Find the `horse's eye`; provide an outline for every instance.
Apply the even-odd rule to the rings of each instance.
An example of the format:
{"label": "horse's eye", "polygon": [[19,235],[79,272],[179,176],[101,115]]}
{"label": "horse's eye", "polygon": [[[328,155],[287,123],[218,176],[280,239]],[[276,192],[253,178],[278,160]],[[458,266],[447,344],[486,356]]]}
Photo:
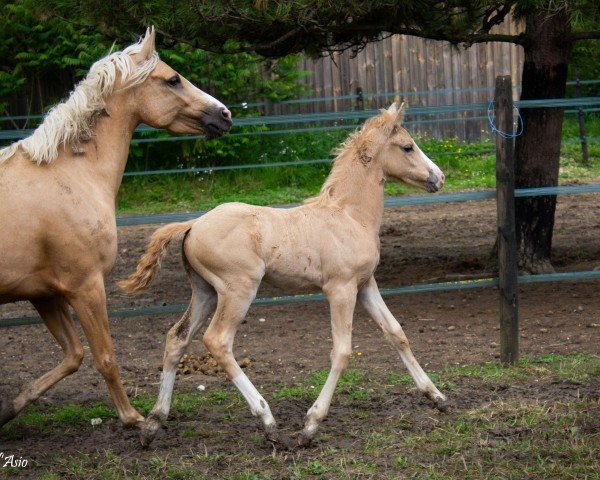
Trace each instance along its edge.
{"label": "horse's eye", "polygon": [[170,86],[176,86],[180,84],[181,82],[180,77],[177,75],[174,76],[167,80],[167,84]]}
{"label": "horse's eye", "polygon": [[406,146],[402,146],[402,148],[405,152],[409,153],[413,151],[413,146],[411,145],[404,145]]}

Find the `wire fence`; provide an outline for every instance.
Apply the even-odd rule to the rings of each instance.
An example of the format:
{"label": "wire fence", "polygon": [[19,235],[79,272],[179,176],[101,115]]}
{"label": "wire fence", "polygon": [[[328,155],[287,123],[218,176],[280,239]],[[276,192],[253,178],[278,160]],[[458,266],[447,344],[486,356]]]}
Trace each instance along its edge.
{"label": "wire fence", "polygon": [[[481,201],[495,199],[496,195],[495,189],[486,191],[462,192],[432,195],[416,195],[386,198],[385,203],[386,208],[455,202]],[[396,295],[451,291],[455,290],[494,287],[498,286],[498,278],[493,278],[411,285],[393,288],[381,289],[382,295]],[[117,218],[117,225],[122,227],[158,224],[191,220],[205,214],[205,211],[197,211],[140,216],[126,216]],[[600,193],[600,184],[581,185],[516,189],[515,197],[526,197],[548,195],[568,195]],[[600,270],[531,275],[523,275],[518,277],[519,284],[590,280],[600,280]],[[122,318],[129,317],[176,314],[183,312],[187,308],[186,304],[114,309],[109,311],[109,316]],[[326,298],[321,294],[300,295],[258,298],[254,300],[253,305],[265,306],[320,301]],[[37,316],[19,316],[0,319],[0,327],[39,324],[43,321]],[[278,208],[290,208],[295,205],[283,205]]]}
{"label": "wire fence", "polygon": [[[258,117],[241,117],[236,122],[237,128],[266,127],[312,124],[306,127],[287,128],[265,131],[252,131],[234,132],[229,135],[270,134],[280,134],[348,128],[355,128],[357,123],[340,125],[335,122],[356,122],[375,115],[376,110],[352,111]],[[431,196],[417,195],[389,198],[385,200],[385,207],[393,207],[456,202],[490,200],[496,197],[495,189],[472,192],[461,192]],[[382,290],[382,295],[392,295],[490,287],[498,286],[498,278],[483,279],[404,286]],[[263,168],[283,166],[305,165],[331,162],[331,159],[314,159],[288,162],[274,162],[197,168],[128,172],[124,175],[148,175],[182,173],[195,173],[225,170]],[[582,108],[587,112],[600,111],[600,97],[581,97],[565,99],[556,99],[515,102],[517,108]],[[116,219],[119,227],[158,224],[189,220],[204,215],[203,211],[149,215],[123,216]],[[600,184],[564,186],[519,189],[515,191],[515,197],[526,197],[548,195],[569,195],[600,192]],[[600,271],[586,271],[524,276],[517,278],[520,284],[530,283],[600,279]],[[465,104],[437,107],[415,107],[408,110],[407,115],[443,115],[470,112],[487,112],[488,104]],[[113,317],[127,317],[179,313],[185,310],[186,304],[110,310],[109,315]],[[287,296],[255,299],[253,305],[274,305],[325,300],[322,294]],[[39,317],[22,316],[0,319],[0,327],[41,323]],[[20,130],[0,130],[0,142],[22,138],[30,134],[32,129]],[[135,138],[132,143],[167,141],[194,140],[203,136]],[[439,122],[465,120],[461,116],[441,119],[420,119],[413,122]],[[492,148],[461,152],[460,155],[492,153]],[[143,126],[138,129],[139,135],[150,135],[156,132],[149,127]],[[0,121],[29,118],[25,117],[1,117]],[[398,93],[376,94],[380,97],[398,96]],[[313,124],[330,122],[334,124],[317,126]],[[289,208],[294,205],[284,205],[279,208]],[[487,119],[487,115],[481,115],[481,119]],[[249,107],[258,104],[245,104]]]}

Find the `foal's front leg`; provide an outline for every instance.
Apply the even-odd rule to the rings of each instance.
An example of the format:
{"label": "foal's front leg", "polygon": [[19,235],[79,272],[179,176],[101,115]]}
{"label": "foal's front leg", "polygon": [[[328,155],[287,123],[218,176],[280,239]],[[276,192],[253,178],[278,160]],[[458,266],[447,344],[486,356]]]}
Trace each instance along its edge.
{"label": "foal's front leg", "polygon": [[358,298],[363,306],[383,331],[385,335],[392,344],[396,346],[400,354],[402,360],[416,384],[418,389],[436,403],[436,407],[441,408],[445,406],[446,398],[435,386],[416,360],[410,348],[408,340],[401,326],[387,307],[382,298],[374,278],[372,276],[365,286],[360,290]]}
{"label": "foal's front leg", "polygon": [[318,397],[307,413],[305,424],[298,441],[299,445],[305,445],[311,442],[315,435],[321,422],[327,415],[336,386],[343,371],[347,368],[351,352],[351,345],[352,323],[357,291],[356,284],[352,282],[348,284],[329,286],[324,289],[330,305],[333,347],[331,353],[331,369],[325,384]]}

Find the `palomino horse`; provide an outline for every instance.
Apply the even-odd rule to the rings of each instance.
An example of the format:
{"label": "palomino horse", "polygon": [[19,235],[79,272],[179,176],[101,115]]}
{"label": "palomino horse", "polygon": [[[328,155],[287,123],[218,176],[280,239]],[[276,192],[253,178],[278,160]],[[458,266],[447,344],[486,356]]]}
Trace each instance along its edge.
{"label": "palomino horse", "polygon": [[79,368],[83,357],[83,349],[69,313],[69,305],[75,310],[88,341],[98,370],[104,376],[121,421],[126,425],[137,425],[143,418],[130,404],[122,384],[110,334],[105,299],[104,280],[113,267],[117,253],[115,201],[122,178],[134,129],[141,123],[179,133],[204,133],[214,138],[231,128],[231,114],[223,104],[197,88],[160,60],[156,51],[154,29],[148,29],[143,40],[96,62],[66,101],[55,106],[31,136],[0,151],[0,298],[0,304],[22,300],[30,300],[65,353],[64,360],[56,367],[26,387],[11,401],[3,400],[0,406],[0,427],[53,385]]}
{"label": "palomino horse", "polygon": [[234,335],[255,296],[261,280],[277,285],[304,290],[322,289],[330,305],[333,345],[331,356],[332,367],[323,389],[307,414],[304,428],[298,439],[299,445],[310,442],[328,411],[335,387],[349,360],[354,307],[357,298],[396,348],[419,389],[440,406],[446,400],[414,358],[403,330],[383,301],[373,275],[379,261],[379,232],[384,206],[384,186],[388,179],[398,180],[434,192],[442,187],[445,177],[438,167],[421,151],[401,124],[403,110],[394,105],[370,120],[341,146],[331,172],[319,195],[292,209],[276,209],[237,203],[221,205],[199,219],[165,226],[156,231],[135,272],[119,285],[128,292],[138,292],[149,286],[169,243],[176,238],[183,238],[183,259],[192,287],[191,302],[186,313],[170,330],[167,336],[159,397],[141,432],[142,445],[148,445],[168,415],[177,365],[195,333],[215,311],[204,337],[207,348],[245,398],[253,415],[260,418],[270,441],[284,441],[277,433],[275,420],[267,403],[236,363],[232,351]]}

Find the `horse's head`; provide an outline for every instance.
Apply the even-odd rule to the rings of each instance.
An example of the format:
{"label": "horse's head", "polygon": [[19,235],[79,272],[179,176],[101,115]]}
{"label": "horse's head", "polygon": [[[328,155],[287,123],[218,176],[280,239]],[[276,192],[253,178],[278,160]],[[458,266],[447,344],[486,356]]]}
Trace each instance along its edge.
{"label": "horse's head", "polygon": [[134,105],[140,121],[156,128],[164,129],[172,133],[180,133],[195,134],[203,132],[210,138],[216,138],[229,130],[232,125],[231,112],[218,100],[197,88],[163,61],[149,62],[152,58],[158,58],[155,49],[155,33],[154,28],[148,28],[145,37],[130,54],[136,66],[143,69],[150,63],[155,65],[145,80],[132,88]]}
{"label": "horse's head", "polygon": [[438,166],[427,157],[414,141],[402,124],[404,113],[403,103],[399,108],[394,102],[387,110],[383,110],[381,116],[375,118],[373,127],[372,140],[369,144],[373,148],[372,155],[376,156],[381,165],[385,177],[400,181],[426,190],[430,192],[435,192],[441,189],[445,180],[445,176]]}

